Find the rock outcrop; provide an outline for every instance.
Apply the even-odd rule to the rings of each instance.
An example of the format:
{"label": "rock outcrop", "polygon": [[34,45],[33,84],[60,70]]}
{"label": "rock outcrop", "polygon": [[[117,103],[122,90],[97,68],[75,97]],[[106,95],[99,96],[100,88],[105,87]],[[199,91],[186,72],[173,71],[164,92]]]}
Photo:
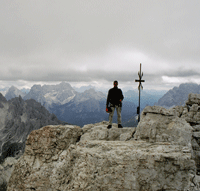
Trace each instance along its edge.
{"label": "rock outcrop", "polygon": [[107,191],[111,190],[120,191],[159,191],[163,190],[168,191],[191,191],[200,190],[200,177],[198,174],[199,165],[198,161],[199,157],[199,129],[200,131],[198,108],[200,104],[198,101],[200,95],[189,94],[187,105],[173,108],[169,110],[161,107],[149,106],[144,109],[141,116],[141,120],[136,129],[134,128],[128,128],[118,129],[115,123],[112,129],[107,129],[107,122],[95,124],[86,125],[82,128],[75,126],[66,125],[54,126],[46,126],[39,130],[33,131],[29,136],[27,141],[24,155],[18,161],[13,172],[8,184],[8,191],[28,190],[47,191],[52,191],[56,190],[65,191],[71,190],[78,191],[92,190],[98,191],[103,190]]}
{"label": "rock outcrop", "polygon": [[9,157],[7,158],[6,158],[4,162],[1,164],[0,165],[0,191],[6,191],[7,186],[7,182],[8,182],[12,172],[14,169],[14,165],[18,162],[16,161],[18,160],[13,157]]}

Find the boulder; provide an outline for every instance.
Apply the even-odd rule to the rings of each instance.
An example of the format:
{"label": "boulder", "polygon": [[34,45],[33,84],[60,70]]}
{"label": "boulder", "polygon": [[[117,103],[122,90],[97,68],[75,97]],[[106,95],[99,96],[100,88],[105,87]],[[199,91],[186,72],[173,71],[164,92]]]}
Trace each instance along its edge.
{"label": "boulder", "polygon": [[200,105],[200,94],[198,94],[190,93],[188,96],[188,100],[186,101],[186,105],[191,105],[196,104]]}
{"label": "boulder", "polygon": [[134,136],[135,140],[145,140],[145,141],[154,143],[155,142],[167,142],[172,144],[176,144],[184,146],[189,146],[187,147],[191,148],[191,144],[192,132],[193,128],[187,123],[185,119],[182,119],[177,116],[177,114],[176,110],[168,110],[167,112],[167,109],[156,106],[148,106],[143,110],[140,123],[138,125],[137,130]]}

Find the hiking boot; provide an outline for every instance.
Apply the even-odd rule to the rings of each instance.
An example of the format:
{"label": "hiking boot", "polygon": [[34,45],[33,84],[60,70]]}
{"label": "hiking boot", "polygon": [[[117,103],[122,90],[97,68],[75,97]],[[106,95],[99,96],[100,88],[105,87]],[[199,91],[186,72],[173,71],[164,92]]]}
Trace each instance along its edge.
{"label": "hiking boot", "polygon": [[112,125],[108,125],[107,128],[108,129],[112,128]]}
{"label": "hiking boot", "polygon": [[120,124],[118,124],[118,128],[122,128],[124,127]]}

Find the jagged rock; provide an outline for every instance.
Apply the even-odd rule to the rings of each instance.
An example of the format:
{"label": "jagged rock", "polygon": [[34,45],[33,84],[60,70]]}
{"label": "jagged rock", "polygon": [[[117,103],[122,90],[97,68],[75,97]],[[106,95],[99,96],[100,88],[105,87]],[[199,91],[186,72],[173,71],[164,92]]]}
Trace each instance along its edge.
{"label": "jagged rock", "polygon": [[16,159],[12,157],[9,157],[5,159],[4,163],[0,164],[0,190],[6,190],[7,185],[7,181],[8,182],[12,172],[14,170],[14,166],[17,162],[17,160]]}
{"label": "jagged rock", "polygon": [[189,125],[195,126],[200,124],[200,95],[198,94],[194,94],[192,93],[188,95],[188,101],[186,102],[186,106],[183,108],[185,108],[183,113],[182,114],[181,118],[183,118],[189,123],[191,124]]}
{"label": "jagged rock", "polygon": [[64,126],[59,125],[57,126],[46,126],[41,129],[33,131],[31,133],[28,138],[26,145],[25,155],[27,155],[32,156],[32,160],[29,158],[25,160],[33,161],[32,162],[33,166],[37,168],[38,168],[44,164],[42,163],[48,163],[57,160],[57,159],[62,151],[66,149],[72,144],[74,144],[78,141],[79,141],[81,134],[82,136],[82,131],[80,127],[76,126],[72,126],[68,125]]}
{"label": "jagged rock", "polygon": [[0,93],[0,102],[6,103],[7,101],[5,97]]}
{"label": "jagged rock", "polygon": [[[18,190],[35,189],[51,190],[52,184],[50,177],[54,174],[55,168],[58,168],[58,170],[64,172],[60,168],[62,165],[62,163],[55,163],[62,158],[68,148],[71,144],[75,144],[80,138],[82,134],[82,130],[80,127],[67,125],[65,126],[59,125],[57,126],[46,126],[41,129],[37,130],[31,132],[26,143],[26,147],[24,155],[20,158],[17,164],[10,180],[14,186],[14,188],[12,185],[8,186],[8,190],[13,190],[11,189]],[[35,184],[38,186],[31,186]],[[65,174],[60,174],[63,176]]]}
{"label": "jagged rock", "polygon": [[[168,142],[156,142],[153,144],[141,140],[139,141],[132,140],[126,141],[119,141],[119,136],[116,141],[94,140],[81,140],[79,137],[96,131],[95,127],[100,131],[101,127],[104,133],[104,129],[107,125],[105,121],[100,124],[88,125],[82,129],[72,126],[49,126],[33,132],[29,135],[26,146],[25,152],[16,165],[8,184],[8,191],[27,190],[49,191],[60,190],[65,191],[72,190],[77,191],[92,190],[113,190],[120,191],[157,190],[183,190],[191,187],[191,176],[194,180],[195,174],[195,164],[191,157],[191,150],[181,145],[171,144]],[[113,131],[121,131],[113,127]],[[111,129],[107,131],[112,131]]]}
{"label": "jagged rock", "polygon": [[[184,155],[174,146],[161,144],[153,145],[140,141],[121,142],[117,141],[113,142],[97,141],[91,141],[83,144],[79,143],[75,146],[71,146],[60,161],[58,162],[63,164],[59,169],[55,169],[49,180],[53,183],[48,188],[54,189],[65,190],[114,190],[118,191],[123,190],[131,190],[135,191],[142,190],[182,190],[190,186],[190,170],[194,170],[194,162],[191,162],[190,157],[190,152]],[[39,190],[42,190],[42,186]]]}
{"label": "jagged rock", "polygon": [[0,108],[0,145],[0,163],[7,157],[15,157],[21,152],[23,153],[25,145],[25,141],[32,130],[38,129],[46,125],[53,125],[62,124],[63,122],[57,119],[57,117],[53,114],[51,114],[39,103],[34,100],[28,100],[24,101],[21,96],[5,102],[0,102],[5,106],[2,108]]}
{"label": "jagged rock", "polygon": [[191,105],[195,104],[200,105],[200,94],[198,94],[190,93],[188,96],[188,101],[187,99],[186,105]]}
{"label": "jagged rock", "polygon": [[132,137],[133,139],[133,135],[135,132],[135,128],[123,128],[121,129],[117,127],[117,124],[113,124],[111,129],[107,129],[108,123],[109,122],[101,122],[101,123],[85,125],[82,129],[83,129],[84,135],[81,136],[81,141],[96,140],[117,141],[115,140],[122,141],[126,141],[131,139]]}
{"label": "jagged rock", "polygon": [[141,120],[137,128],[137,130],[134,136],[134,138],[140,140],[138,139],[144,140],[150,142],[168,142],[173,144],[177,144],[191,147],[192,128],[184,119],[180,119],[177,115],[177,114],[176,110],[168,110],[164,108],[156,106],[147,106],[143,111],[141,116]]}
{"label": "jagged rock", "polygon": [[200,125],[196,125],[194,126],[193,127],[193,131],[200,131]]}
{"label": "jagged rock", "polygon": [[17,88],[13,86],[11,86],[8,90],[6,94],[5,93],[5,97],[8,101],[9,100],[13,98],[18,97],[20,96],[23,97],[27,94],[23,92]]}

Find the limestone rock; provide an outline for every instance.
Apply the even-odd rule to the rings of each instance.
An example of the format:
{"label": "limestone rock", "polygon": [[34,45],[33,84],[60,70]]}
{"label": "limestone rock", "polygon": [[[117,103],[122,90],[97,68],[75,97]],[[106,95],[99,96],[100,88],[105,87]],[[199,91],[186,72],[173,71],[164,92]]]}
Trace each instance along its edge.
{"label": "limestone rock", "polygon": [[[64,153],[66,153],[66,151],[71,144],[75,144],[80,138],[82,131],[80,127],[76,126],[71,126],[67,125],[65,126],[60,125],[56,126],[46,126],[41,129],[37,130],[31,132],[26,143],[26,147],[24,155],[20,158],[14,170],[10,179],[10,183],[8,186],[8,190],[24,190],[29,189],[29,190],[33,189],[40,190],[50,190],[51,186],[53,182],[49,179],[53,174],[54,170],[59,169],[59,171],[63,171],[60,168],[61,164],[58,160],[62,158]],[[51,191],[56,190],[55,188]]]}
{"label": "limestone rock", "polygon": [[126,128],[128,127],[123,128],[119,128],[118,129],[117,124],[113,124],[111,129],[107,129],[108,123],[109,122],[102,122],[94,125],[92,124],[86,125],[82,128],[84,133],[81,137],[81,141],[97,140],[114,141],[118,140],[122,141],[126,141],[132,139],[136,128]]}
{"label": "limestone rock", "polygon": [[185,120],[193,126],[198,125],[200,124],[200,94],[194,94],[192,93],[188,95],[188,101],[186,103],[185,109],[183,113],[182,114],[181,118],[185,118]]}
{"label": "limestone rock", "polygon": [[181,118],[177,117],[177,112],[169,110],[156,106],[150,107],[152,106],[147,106],[142,113],[140,122],[138,125],[137,130],[134,136],[135,139],[144,140],[150,142],[168,142],[173,144],[177,144],[185,146],[191,147],[192,127],[183,119],[179,119]]}
{"label": "limestone rock", "polygon": [[[51,191],[58,190],[66,191],[71,190],[78,191],[93,190],[97,191],[104,190],[128,191],[149,190],[183,190],[187,188],[191,188],[191,176],[194,180],[195,174],[195,164],[191,156],[191,150],[186,150],[189,148],[176,144],[171,144],[168,142],[156,142],[153,144],[142,140],[138,141],[131,140],[127,141],[120,141],[120,137],[128,132],[125,127],[124,132],[117,128],[113,127],[114,136],[112,141],[100,140],[107,130],[111,132],[113,129],[105,130],[107,123],[103,122],[101,124],[87,125],[83,129],[73,126],[48,126],[41,129],[33,131],[28,138],[24,155],[21,157],[16,165],[8,184],[8,191],[30,190],[45,191]],[[98,140],[85,139],[94,133],[101,130],[103,131],[96,137]],[[116,133],[117,130],[122,133],[121,136]],[[81,134],[84,139],[80,138]]]}
{"label": "limestone rock", "polygon": [[188,101],[187,99],[186,105],[191,105],[196,104],[200,105],[200,94],[198,94],[190,93],[188,96]]}

